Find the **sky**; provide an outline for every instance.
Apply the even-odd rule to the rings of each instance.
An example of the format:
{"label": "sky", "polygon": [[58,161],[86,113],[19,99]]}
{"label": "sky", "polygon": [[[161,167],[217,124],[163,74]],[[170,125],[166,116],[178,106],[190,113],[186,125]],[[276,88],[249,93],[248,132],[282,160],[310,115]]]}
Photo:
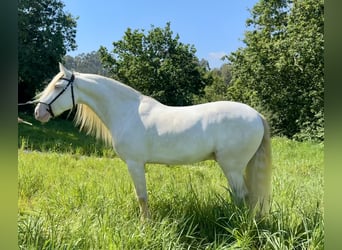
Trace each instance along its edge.
{"label": "sky", "polygon": [[75,51],[69,52],[66,54],[73,56],[83,53],[88,53],[98,50],[100,46],[105,46],[110,52],[113,48],[112,42],[121,40],[127,28],[149,31],[151,26],[164,28],[167,22],[171,22],[171,29],[174,35],[178,34],[180,36],[179,41],[185,44],[194,45],[197,51],[196,56],[200,59],[207,59],[211,68],[220,67],[223,62],[220,58],[231,53],[244,46],[242,41],[246,28],[246,20],[251,16],[249,11],[259,0],[214,0],[210,1],[188,0],[173,0],[169,1],[145,0],[99,0],[95,1],[85,0],[62,0],[65,5],[64,10],[69,13],[74,17],[78,17],[77,26],[76,42],[78,47]]}

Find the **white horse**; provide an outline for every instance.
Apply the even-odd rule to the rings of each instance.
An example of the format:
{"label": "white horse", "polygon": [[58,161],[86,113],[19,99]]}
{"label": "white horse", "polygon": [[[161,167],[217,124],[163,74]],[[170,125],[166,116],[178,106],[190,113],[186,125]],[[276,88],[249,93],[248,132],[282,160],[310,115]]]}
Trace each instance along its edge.
{"label": "white horse", "polygon": [[130,87],[114,80],[93,74],[73,73],[66,69],[63,65],[59,63],[60,71],[43,91],[36,98],[35,118],[42,122],[47,122],[52,117],[56,116],[69,109],[77,107],[75,119],[77,124],[81,127],[112,144],[118,156],[127,164],[129,172],[133,180],[142,218],[149,218],[148,199],[144,167],[146,163],[179,164],[188,164],[210,159],[216,160],[222,169],[232,190],[233,197],[240,201],[247,201],[250,208],[255,209],[263,214],[269,210],[269,203],[271,192],[271,153],[269,127],[264,117],[252,108],[242,103],[223,101],[183,107],[172,107],[164,105],[152,98],[144,95]]}

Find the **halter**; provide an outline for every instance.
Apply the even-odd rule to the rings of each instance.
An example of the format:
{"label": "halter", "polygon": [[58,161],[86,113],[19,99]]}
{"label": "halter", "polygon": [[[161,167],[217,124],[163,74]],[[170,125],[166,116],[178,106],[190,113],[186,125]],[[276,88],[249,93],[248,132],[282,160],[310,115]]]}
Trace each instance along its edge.
{"label": "halter", "polygon": [[46,109],[50,114],[52,117],[56,117],[55,116],[52,110],[51,105],[66,91],[69,86],[71,86],[71,94],[73,106],[72,109],[74,109],[76,107],[74,98],[74,94],[73,85],[75,77],[74,74],[72,74],[70,79],[64,78],[60,78],[60,80],[64,80],[68,82],[68,83],[56,97],[49,103],[39,102],[41,101],[37,102],[45,105],[49,107]]}

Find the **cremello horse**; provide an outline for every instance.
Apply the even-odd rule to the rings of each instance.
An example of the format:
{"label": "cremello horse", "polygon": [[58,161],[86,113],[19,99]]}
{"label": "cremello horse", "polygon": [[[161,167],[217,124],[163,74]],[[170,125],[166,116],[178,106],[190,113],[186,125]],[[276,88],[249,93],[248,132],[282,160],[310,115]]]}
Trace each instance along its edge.
{"label": "cremello horse", "polygon": [[133,180],[140,207],[142,218],[149,218],[148,199],[144,167],[146,163],[179,164],[188,164],[209,159],[215,159],[222,169],[232,190],[233,197],[240,201],[246,201],[251,209],[256,210],[263,214],[269,210],[269,201],[271,193],[271,153],[269,127],[263,116],[253,109],[245,104],[227,101],[223,101],[183,107],[172,107],[164,105],[153,99],[117,81],[94,74],[72,73],[60,64],[60,71],[43,91],[36,98],[35,119],[45,123],[52,117],[56,116],[69,109],[77,107],[75,119],[77,124],[81,127],[112,144],[118,156],[127,164],[129,172]]}

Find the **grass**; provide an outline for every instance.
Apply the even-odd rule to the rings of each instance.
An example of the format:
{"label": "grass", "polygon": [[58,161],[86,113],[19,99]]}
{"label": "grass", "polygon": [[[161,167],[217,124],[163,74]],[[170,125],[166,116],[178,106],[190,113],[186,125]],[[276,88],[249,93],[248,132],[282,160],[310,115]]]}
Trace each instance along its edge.
{"label": "grass", "polygon": [[29,150],[36,150],[46,152],[71,153],[72,154],[88,155],[110,157],[116,156],[111,148],[106,146],[102,142],[97,140],[91,136],[86,136],[85,133],[78,130],[71,121],[56,118],[51,120],[45,124],[35,120],[32,114],[21,113],[19,117],[33,124],[33,126],[22,124],[18,124],[18,148],[23,148]]}
{"label": "grass", "polygon": [[[19,245],[20,249],[324,249],[323,198],[323,144],[301,143],[282,138],[273,138],[273,194],[272,211],[269,217],[258,220],[249,217],[246,210],[235,206],[232,202],[226,189],[227,185],[226,180],[218,166],[213,160],[192,165],[168,167],[160,165],[147,165],[146,171],[152,218],[147,224],[140,222],[138,204],[134,195],[134,189],[125,164],[112,153],[108,148],[74,129],[70,122],[56,120],[44,125],[35,123],[33,127],[20,125],[18,150],[19,186],[18,215]],[[45,137],[39,131],[44,130]]]}

